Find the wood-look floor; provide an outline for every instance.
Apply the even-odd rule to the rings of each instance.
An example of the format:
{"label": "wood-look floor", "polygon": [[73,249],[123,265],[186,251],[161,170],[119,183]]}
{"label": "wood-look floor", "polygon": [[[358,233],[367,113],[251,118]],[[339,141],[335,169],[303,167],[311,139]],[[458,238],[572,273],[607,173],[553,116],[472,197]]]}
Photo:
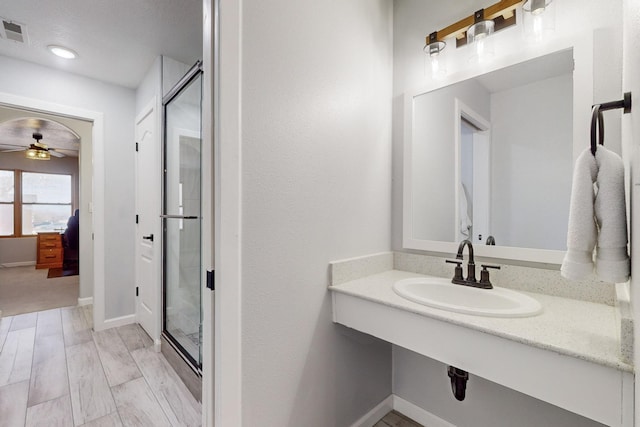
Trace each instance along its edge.
{"label": "wood-look floor", "polygon": [[396,411],[390,411],[386,416],[376,423],[373,427],[424,427],[423,425],[416,422]]}
{"label": "wood-look floor", "polygon": [[90,306],[49,310],[10,317],[0,318],[0,427],[51,426],[201,426],[201,407],[165,360],[163,354],[154,352],[151,340],[137,324],[98,332],[92,331],[92,315]]}

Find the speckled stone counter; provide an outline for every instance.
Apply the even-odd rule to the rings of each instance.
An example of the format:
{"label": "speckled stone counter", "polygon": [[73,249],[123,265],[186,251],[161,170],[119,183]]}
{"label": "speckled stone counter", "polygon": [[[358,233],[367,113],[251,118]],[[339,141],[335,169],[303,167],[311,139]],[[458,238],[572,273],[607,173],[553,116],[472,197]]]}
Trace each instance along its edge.
{"label": "speckled stone counter", "polygon": [[494,335],[525,344],[632,373],[634,368],[621,360],[620,330],[617,318],[617,308],[607,305],[535,293],[520,291],[538,300],[543,306],[543,314],[526,318],[495,318],[461,314],[433,308],[412,302],[398,295],[393,291],[392,286],[396,281],[407,278],[425,276],[419,274],[396,270],[391,270],[330,286],[331,291],[350,295],[370,301]]}
{"label": "speckled stone counter", "polygon": [[634,425],[634,370],[632,365],[633,331],[628,284],[609,284],[591,280],[576,282],[565,281],[554,267],[542,268],[516,266],[501,263],[503,270],[491,275],[494,286],[511,288],[538,300],[544,309],[540,315],[526,318],[497,318],[462,314],[425,306],[408,300],[394,293],[393,284],[399,280],[415,277],[451,277],[452,269],[442,257],[396,252],[384,252],[330,263],[330,286],[334,322],[468,372],[612,427],[630,427]]}

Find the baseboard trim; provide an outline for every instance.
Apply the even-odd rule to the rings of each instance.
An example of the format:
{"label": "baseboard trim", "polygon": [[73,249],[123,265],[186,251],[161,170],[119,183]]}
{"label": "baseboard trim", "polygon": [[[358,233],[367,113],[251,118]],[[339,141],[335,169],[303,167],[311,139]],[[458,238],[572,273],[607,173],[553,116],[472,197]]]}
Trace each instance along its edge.
{"label": "baseboard trim", "polygon": [[0,267],[7,268],[13,267],[32,266],[36,265],[36,261],[27,261],[23,262],[20,262],[4,263],[0,265]]}
{"label": "baseboard trim", "polygon": [[131,314],[133,315],[129,315],[108,319],[106,319],[103,323],[101,330],[113,328],[135,323],[136,323],[136,318],[135,314]]}
{"label": "baseboard trim", "polygon": [[363,416],[350,426],[352,427],[371,427],[393,409],[394,395],[389,395],[389,396]]}
{"label": "baseboard trim", "polygon": [[93,303],[93,297],[88,297],[84,298],[78,298],[78,306],[92,305]]}
{"label": "baseboard trim", "polygon": [[423,425],[431,427],[457,427],[453,424],[444,420],[420,407],[410,402],[395,395],[392,395],[393,401],[393,409]]}

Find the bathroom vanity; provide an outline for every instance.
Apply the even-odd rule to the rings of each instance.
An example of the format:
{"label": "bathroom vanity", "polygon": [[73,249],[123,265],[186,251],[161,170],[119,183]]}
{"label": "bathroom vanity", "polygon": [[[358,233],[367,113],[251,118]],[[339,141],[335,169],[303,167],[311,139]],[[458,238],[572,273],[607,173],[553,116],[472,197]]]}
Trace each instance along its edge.
{"label": "bathroom vanity", "polygon": [[[521,318],[500,318],[462,314],[418,304],[400,296],[393,289],[394,283],[404,279],[426,275],[397,269],[403,262],[400,258],[407,256],[433,263],[434,257],[420,256],[398,253],[385,253],[331,263],[332,281],[330,286],[333,302],[333,321],[371,335],[494,382],[610,426],[629,427],[633,425],[633,368],[629,361],[630,345],[628,296],[624,285],[617,285],[617,302],[613,305],[518,290],[540,302],[543,308],[539,315]],[[522,275],[524,281],[535,282],[544,278],[534,277],[537,269],[524,269],[514,273]],[[452,267],[433,271],[440,276]],[[506,278],[498,273],[496,287]],[[444,258],[435,258],[443,264]],[[541,276],[548,273],[540,269]],[[559,276],[559,272],[547,271]]]}

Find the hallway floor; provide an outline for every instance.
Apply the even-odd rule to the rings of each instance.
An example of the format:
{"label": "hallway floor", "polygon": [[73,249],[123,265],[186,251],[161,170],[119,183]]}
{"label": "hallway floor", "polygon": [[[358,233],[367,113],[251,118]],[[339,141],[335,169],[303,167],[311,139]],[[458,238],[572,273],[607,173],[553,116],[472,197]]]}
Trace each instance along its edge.
{"label": "hallway floor", "polygon": [[47,310],[0,319],[0,427],[44,426],[201,426],[201,406],[192,396],[161,354],[153,351],[151,340],[138,325],[130,325],[98,332],[92,331],[92,317],[91,306]]}

